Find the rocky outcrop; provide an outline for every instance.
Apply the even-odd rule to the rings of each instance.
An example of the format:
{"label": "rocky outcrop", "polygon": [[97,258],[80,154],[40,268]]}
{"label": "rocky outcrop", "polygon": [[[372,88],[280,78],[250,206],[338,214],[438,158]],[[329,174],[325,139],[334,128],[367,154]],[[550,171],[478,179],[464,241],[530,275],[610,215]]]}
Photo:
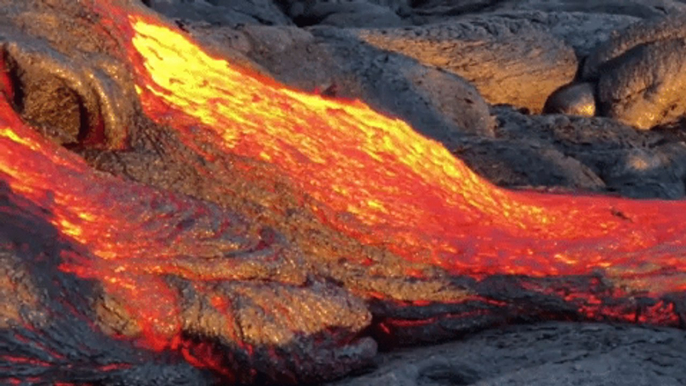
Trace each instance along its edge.
{"label": "rocky outcrop", "polygon": [[[620,30],[642,19],[627,15],[599,13],[548,11],[505,11],[501,10],[485,15],[496,20],[501,19],[520,20],[529,22],[534,28],[538,28],[545,33],[549,33],[563,41],[567,45],[573,48],[579,59],[585,58],[600,44],[607,40],[613,32]],[[467,14],[458,18],[457,20],[469,20],[475,16]]]}
{"label": "rocky outcrop", "polygon": [[508,104],[537,113],[541,111],[548,96],[558,88],[572,81],[577,71],[577,61],[573,50],[562,41],[534,26],[528,20],[514,20],[503,17],[473,17],[466,20],[457,20],[452,22],[418,27],[391,29],[368,29],[355,32],[361,41],[372,46],[411,57],[426,65],[438,67],[459,75],[474,84],[488,102],[494,104]]}
{"label": "rocky outcrop", "polygon": [[602,179],[586,165],[571,156],[565,154],[553,145],[529,140],[525,138],[519,139],[486,139],[480,138],[475,140],[467,139],[457,146],[453,152],[476,172],[491,181],[499,185],[509,187],[536,187],[559,188],[577,191],[604,191],[606,187]]}
{"label": "rocky outcrop", "polygon": [[683,100],[683,96],[686,92],[686,29],[684,25],[686,16],[679,14],[663,18],[634,24],[623,31],[618,33],[596,50],[588,59],[583,69],[583,77],[587,80],[597,80],[597,99],[600,114],[610,117],[642,129],[649,129],[656,126],[675,123],[686,114],[686,104]]}
{"label": "rocky outcrop", "polygon": [[682,333],[672,330],[589,324],[547,323],[530,326],[518,326],[482,333],[460,341],[439,346],[383,355],[369,374],[333,383],[332,386],[386,386],[390,385],[417,386],[471,385],[476,386],[526,385],[531,386],[564,385],[594,385],[603,386],[626,385],[654,385],[677,386],[686,384],[686,376],[679,365],[686,360],[686,354],[682,348],[686,343],[686,339]]}
{"label": "rocky outcrop", "polygon": [[[541,149],[555,149],[564,155],[580,162],[603,181],[604,186],[596,185],[596,189],[637,198],[660,198],[673,199],[682,198],[684,194],[686,147],[664,133],[652,131],[641,132],[632,127],[607,118],[558,115],[542,116],[528,116],[506,108],[498,108],[493,111],[498,116],[497,138],[515,143],[525,138],[528,143],[535,144]],[[564,175],[559,168],[559,163],[550,162],[544,166],[539,167],[548,169],[546,173],[536,174],[539,184],[545,186],[561,185],[574,189],[588,187],[574,182],[584,180],[559,178],[542,181],[540,177],[550,173]],[[510,167],[515,163],[508,161],[504,154],[496,152],[498,159]],[[567,166],[564,170],[568,173],[586,170]],[[530,169],[534,170],[538,167],[532,163]],[[484,173],[486,177],[492,178],[490,173]]]}

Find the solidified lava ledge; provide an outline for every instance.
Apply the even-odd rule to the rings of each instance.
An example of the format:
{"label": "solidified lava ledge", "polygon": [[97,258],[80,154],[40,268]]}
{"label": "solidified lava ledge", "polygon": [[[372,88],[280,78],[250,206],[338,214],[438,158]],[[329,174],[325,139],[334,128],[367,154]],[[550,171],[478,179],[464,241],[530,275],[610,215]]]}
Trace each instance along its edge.
{"label": "solidified lava ledge", "polygon": [[378,348],[440,341],[496,325],[532,320],[617,321],[684,328],[686,305],[686,224],[682,219],[686,202],[629,199],[599,195],[559,194],[498,188],[476,174],[441,144],[422,136],[401,120],[379,114],[362,101],[338,99],[297,91],[201,46],[169,22],[135,2],[117,1],[28,1],[3,15],[0,119],[0,383],[122,384],[313,383],[340,377],[369,363]]}

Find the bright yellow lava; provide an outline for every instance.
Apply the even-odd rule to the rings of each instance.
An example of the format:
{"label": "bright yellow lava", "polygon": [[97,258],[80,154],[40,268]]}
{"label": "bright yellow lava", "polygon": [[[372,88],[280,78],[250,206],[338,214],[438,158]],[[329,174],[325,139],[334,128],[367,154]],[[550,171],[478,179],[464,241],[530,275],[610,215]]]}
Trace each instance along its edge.
{"label": "bright yellow lava", "polygon": [[[323,200],[340,210],[357,212],[358,218],[369,225],[388,222],[389,215],[397,220],[429,223],[449,207],[459,207],[464,215],[479,213],[473,221],[485,214],[492,216],[489,221],[504,222],[521,227],[531,226],[531,218],[536,218],[539,225],[549,221],[542,209],[534,205],[515,202],[504,192],[477,176],[439,143],[419,135],[405,122],[379,114],[362,102],[334,100],[290,89],[271,80],[252,75],[222,59],[214,58],[186,37],[168,28],[131,16],[136,33],[132,40],[134,46],[144,59],[145,68],[152,83],[146,84],[145,90],[166,103],[196,118],[220,135],[224,149],[278,164],[295,176],[300,176],[305,189],[315,198]],[[347,186],[331,194],[331,187],[339,185],[342,179]],[[428,189],[434,197],[414,196]]]}

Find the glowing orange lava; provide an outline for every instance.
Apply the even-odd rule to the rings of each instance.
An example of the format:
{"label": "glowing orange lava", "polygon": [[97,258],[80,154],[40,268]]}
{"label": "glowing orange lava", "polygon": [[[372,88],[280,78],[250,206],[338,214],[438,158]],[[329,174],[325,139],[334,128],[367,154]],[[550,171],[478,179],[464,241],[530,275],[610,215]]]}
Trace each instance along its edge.
{"label": "glowing orange lava", "polygon": [[[404,122],[377,113],[360,101],[338,101],[294,90],[208,54],[182,33],[141,16],[131,16],[133,60],[138,72],[138,90],[146,112],[152,118],[181,132],[188,143],[212,140],[225,151],[275,164],[306,193],[340,213],[351,214],[372,230],[363,234],[355,234],[336,216],[321,219],[369,244],[382,244],[406,259],[428,261],[458,274],[491,274],[558,275],[585,274],[599,267],[621,276],[656,267],[683,272],[680,262],[683,225],[674,216],[686,207],[683,202],[638,201],[596,196],[591,197],[507,191],[496,187],[478,176],[440,144],[419,135]],[[181,114],[193,120],[167,119],[173,114]]]}
{"label": "glowing orange lava", "polygon": [[[151,347],[165,348],[180,330],[178,295],[157,275],[161,272],[206,280],[239,280],[241,273],[236,268],[238,263],[230,259],[202,261],[202,257],[217,256],[251,245],[241,245],[241,240],[229,242],[220,238],[225,229],[234,227],[248,234],[251,230],[240,222],[234,223],[231,217],[223,217],[219,224],[210,215],[215,208],[99,173],[93,171],[80,157],[44,139],[34,130],[22,123],[7,101],[0,97],[0,179],[8,184],[11,189],[29,199],[51,215],[49,219],[65,238],[84,246],[84,251],[64,254],[61,269],[84,278],[99,279],[110,294],[128,301],[127,307],[137,319],[147,345]],[[183,219],[191,218],[200,226],[181,232]],[[201,257],[189,265],[187,256]],[[131,197],[138,197],[139,201],[132,201]]]}

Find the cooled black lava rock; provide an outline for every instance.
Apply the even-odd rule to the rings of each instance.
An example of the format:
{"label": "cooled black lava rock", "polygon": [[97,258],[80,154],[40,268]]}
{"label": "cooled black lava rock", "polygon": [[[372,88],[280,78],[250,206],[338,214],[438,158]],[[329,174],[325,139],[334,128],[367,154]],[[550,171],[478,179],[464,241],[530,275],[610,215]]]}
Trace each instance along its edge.
{"label": "cooled black lava rock", "polygon": [[507,0],[505,1],[497,1],[491,9],[491,11],[507,10],[538,10],[550,12],[580,12],[592,14],[601,14],[624,15],[642,18],[660,17],[666,15],[686,11],[686,5],[681,2],[672,0],[601,0],[597,1],[575,0]]}
{"label": "cooled black lava rock", "polygon": [[488,102],[494,104],[508,104],[535,112],[541,111],[548,96],[558,88],[572,81],[577,71],[577,60],[574,51],[562,41],[551,34],[527,21],[483,15],[436,24],[413,27],[389,29],[367,29],[355,31],[360,40],[377,48],[406,55],[425,65],[438,67],[458,75],[473,83]]}
{"label": "cooled black lava rock", "polygon": [[637,23],[616,34],[593,53],[584,64],[582,75],[585,80],[598,82],[597,91],[597,100],[599,113],[641,129],[649,129],[656,126],[675,123],[686,114],[686,103],[683,96],[686,92],[686,41],[685,14],[675,14],[667,17]]}
{"label": "cooled black lava rock", "polygon": [[482,333],[455,343],[403,352],[386,354],[378,359],[376,367],[367,374],[330,384],[333,386],[385,386],[389,385],[420,386],[468,385],[481,386],[503,386],[592,385],[607,386],[630,385],[651,386],[655,385],[678,386],[686,384],[686,376],[681,367],[686,358],[686,352],[682,349],[686,342],[684,334],[674,330],[592,324],[546,323],[532,326],[516,326]]}
{"label": "cooled black lava rock", "polygon": [[577,83],[565,86],[554,92],[548,99],[544,107],[544,113],[557,113],[570,115],[589,116],[594,116],[596,112],[595,83]]}
{"label": "cooled black lava rock", "polygon": [[[529,143],[528,148],[535,146],[541,149],[554,148],[566,156],[579,161],[603,181],[605,186],[596,185],[596,189],[619,193],[623,195],[638,198],[655,198],[680,199],[684,197],[684,183],[686,175],[683,165],[686,159],[686,148],[676,140],[670,139],[661,133],[654,131],[638,131],[632,127],[608,118],[559,115],[537,116],[528,116],[508,108],[498,107],[493,110],[498,118],[499,125],[496,129],[496,136],[502,140]],[[517,165],[507,160],[506,153],[492,152],[498,161],[494,164]],[[557,163],[545,164],[551,174],[555,172]],[[566,187],[577,188],[574,184],[566,183]],[[486,165],[473,167],[489,170]],[[531,181],[541,181],[538,177]],[[488,140],[483,145],[489,146]],[[578,169],[570,168],[567,172]],[[490,176],[486,171],[483,175]],[[519,176],[526,175],[520,172]]]}
{"label": "cooled black lava rock", "polygon": [[170,18],[188,21],[199,21],[208,22],[214,25],[223,25],[234,26],[238,24],[293,25],[292,21],[284,14],[275,1],[269,0],[200,0],[195,1],[177,0],[148,0],[147,5],[156,11]]}

